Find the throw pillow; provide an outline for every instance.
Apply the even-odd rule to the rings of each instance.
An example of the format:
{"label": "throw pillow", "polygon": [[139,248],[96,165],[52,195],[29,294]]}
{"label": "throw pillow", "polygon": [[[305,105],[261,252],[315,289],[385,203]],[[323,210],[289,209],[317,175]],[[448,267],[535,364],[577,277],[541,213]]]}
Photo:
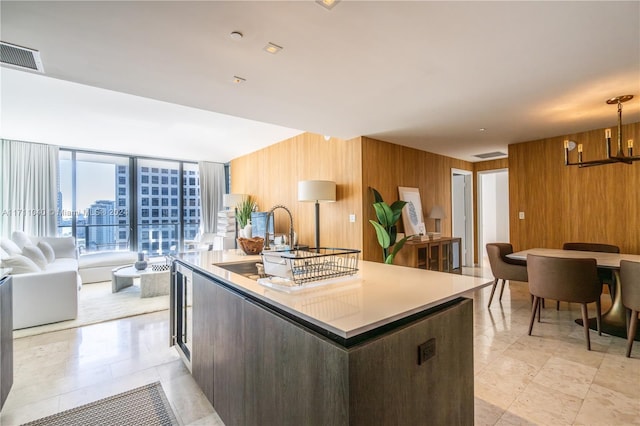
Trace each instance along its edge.
{"label": "throw pillow", "polygon": [[14,275],[36,272],[40,272],[41,270],[32,260],[22,255],[14,255],[1,261],[2,268],[12,268],[11,274]]}
{"label": "throw pillow", "polygon": [[48,262],[42,251],[36,246],[32,245],[25,245],[22,250],[24,256],[28,258],[34,262],[41,269],[45,269]]}
{"label": "throw pillow", "polygon": [[47,243],[51,246],[54,251],[56,258],[76,258],[75,237],[43,237],[38,239]]}
{"label": "throw pillow", "polygon": [[2,247],[8,254],[12,256],[21,254],[21,249],[14,242],[7,238],[2,238],[0,241],[0,247]]}
{"label": "throw pillow", "polygon": [[12,239],[21,250],[24,246],[32,244],[32,242],[28,235],[25,232],[21,231],[14,231],[12,234]]}
{"label": "throw pillow", "polygon": [[5,258],[9,257],[9,255],[5,250],[0,247],[0,260]]}
{"label": "throw pillow", "polygon": [[55,253],[53,249],[50,244],[44,241],[39,241],[37,245],[37,246],[42,252],[47,260],[48,263],[54,262],[55,258]]}

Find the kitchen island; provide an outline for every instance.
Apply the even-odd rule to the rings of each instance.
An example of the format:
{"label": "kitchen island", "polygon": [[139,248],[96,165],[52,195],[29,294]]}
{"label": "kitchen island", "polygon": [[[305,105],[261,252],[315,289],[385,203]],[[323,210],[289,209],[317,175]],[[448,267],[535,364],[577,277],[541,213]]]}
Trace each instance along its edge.
{"label": "kitchen island", "polygon": [[[176,283],[189,283],[192,288],[191,324],[189,357],[193,376],[226,425],[282,425],[473,424],[473,324],[472,301],[463,296],[490,283],[484,279],[363,261],[356,276],[342,278],[331,284],[294,293],[286,293],[262,286],[255,281],[225,268],[241,262],[259,262],[260,256],[240,256],[233,250],[192,253],[179,256],[173,263],[172,318],[182,321],[187,317],[174,311],[175,306],[186,306]],[[188,326],[179,323],[178,330],[189,330]]]}

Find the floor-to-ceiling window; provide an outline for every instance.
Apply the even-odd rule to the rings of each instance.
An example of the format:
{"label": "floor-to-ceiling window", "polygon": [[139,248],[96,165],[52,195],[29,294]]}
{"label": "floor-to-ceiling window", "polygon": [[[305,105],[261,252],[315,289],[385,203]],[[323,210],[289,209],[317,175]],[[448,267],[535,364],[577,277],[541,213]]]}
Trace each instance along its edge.
{"label": "floor-to-ceiling window", "polygon": [[58,219],[58,235],[75,235],[81,253],[120,250],[146,251],[149,255],[167,254],[181,251],[184,239],[194,239],[200,225],[200,196],[197,164],[193,163],[124,156],[72,150],[61,150],[58,204],[60,213]]}

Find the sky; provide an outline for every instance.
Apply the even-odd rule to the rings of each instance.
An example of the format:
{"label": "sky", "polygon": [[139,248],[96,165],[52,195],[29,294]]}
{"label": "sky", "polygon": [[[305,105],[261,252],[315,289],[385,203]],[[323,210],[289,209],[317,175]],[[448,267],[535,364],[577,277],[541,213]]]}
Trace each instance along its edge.
{"label": "sky", "polygon": [[[77,174],[76,178],[77,186],[77,209],[80,213],[86,209],[97,200],[115,200],[115,165],[111,164],[94,162],[77,161]],[[62,193],[62,206],[63,210],[71,212],[72,208],[71,160],[60,160],[60,189]]]}

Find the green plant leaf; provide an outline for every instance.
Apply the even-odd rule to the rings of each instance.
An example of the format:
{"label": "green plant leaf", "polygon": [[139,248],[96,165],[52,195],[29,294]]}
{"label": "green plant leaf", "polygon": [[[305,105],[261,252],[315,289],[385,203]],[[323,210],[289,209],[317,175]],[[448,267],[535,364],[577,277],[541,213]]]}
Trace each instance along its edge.
{"label": "green plant leaf", "polygon": [[373,193],[374,197],[374,202],[378,203],[379,202],[384,202],[383,198],[382,197],[378,191],[375,188],[371,187],[370,188]]}
{"label": "green plant leaf", "polygon": [[389,228],[390,244],[390,246],[393,246],[395,244],[397,236],[397,226],[394,225],[390,227]]}
{"label": "green plant leaf", "polygon": [[384,249],[388,248],[390,244],[390,239],[389,235],[384,227],[380,224],[372,220],[368,220],[374,227],[376,231],[378,241],[381,247]]}
{"label": "green plant leaf", "polygon": [[402,210],[407,203],[406,201],[402,201],[398,200],[398,201],[394,202],[390,207],[393,213],[392,219],[392,223],[395,224],[399,219],[402,213]]}
{"label": "green plant leaf", "polygon": [[387,204],[383,202],[375,203],[374,202],[373,206],[376,212],[376,215],[379,223],[386,229],[394,223],[392,221],[393,217],[393,213],[390,208]]}
{"label": "green plant leaf", "polygon": [[413,236],[409,236],[403,238],[394,245],[391,254],[389,254],[385,260],[385,263],[390,264],[392,264],[394,259],[396,255],[405,244],[407,240]]}

